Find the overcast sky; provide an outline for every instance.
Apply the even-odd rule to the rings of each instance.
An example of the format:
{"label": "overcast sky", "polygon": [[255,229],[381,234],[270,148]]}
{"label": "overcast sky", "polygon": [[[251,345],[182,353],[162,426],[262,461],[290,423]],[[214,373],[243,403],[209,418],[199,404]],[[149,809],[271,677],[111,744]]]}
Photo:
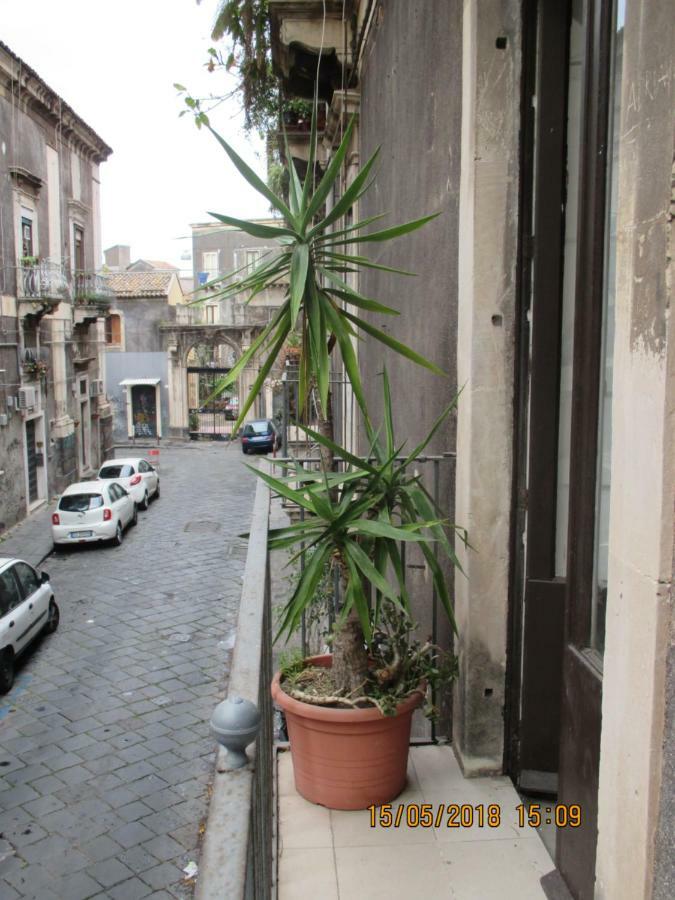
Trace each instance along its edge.
{"label": "overcast sky", "polygon": [[[190,116],[177,117],[183,105],[172,84],[181,82],[196,96],[225,92],[232,86],[222,74],[209,74],[204,67],[217,0],[157,0],[0,0],[0,39],[21,57],[113,148],[113,155],[101,166],[102,248],[119,243],[131,244],[131,258],[164,259],[191,271],[191,262],[180,258],[183,251],[190,250],[189,224],[207,220],[208,209],[246,218],[270,214],[264,199],[248,190],[211,134],[197,130]],[[264,168],[261,141],[243,134],[243,114],[234,100],[212,112],[211,122],[262,175]]]}

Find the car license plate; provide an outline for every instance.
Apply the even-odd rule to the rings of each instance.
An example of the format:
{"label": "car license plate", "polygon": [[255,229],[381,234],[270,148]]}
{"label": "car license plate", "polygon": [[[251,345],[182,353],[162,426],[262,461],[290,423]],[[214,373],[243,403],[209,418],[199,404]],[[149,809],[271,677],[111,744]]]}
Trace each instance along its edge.
{"label": "car license plate", "polygon": [[91,537],[94,533],[90,530],[86,531],[78,531],[70,533],[70,537],[73,539]]}

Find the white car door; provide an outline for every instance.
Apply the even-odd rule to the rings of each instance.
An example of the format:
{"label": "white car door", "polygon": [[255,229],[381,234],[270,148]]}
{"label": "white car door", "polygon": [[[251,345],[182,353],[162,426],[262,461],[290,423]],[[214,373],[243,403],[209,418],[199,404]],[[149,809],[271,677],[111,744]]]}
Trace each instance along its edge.
{"label": "white car door", "polygon": [[49,584],[43,584],[39,575],[29,564],[20,561],[15,564],[14,572],[19,582],[24,599],[24,604],[27,603],[30,616],[30,631],[28,637],[30,641],[46,623],[51,592]]}
{"label": "white car door", "polygon": [[125,518],[125,525],[128,525],[131,521],[133,517],[135,508],[135,502],[129,493],[123,487],[119,486],[119,490],[121,493],[120,502],[123,506]]}
{"label": "white car door", "polygon": [[16,653],[20,652],[30,639],[31,625],[31,611],[28,603],[23,600],[19,585],[11,566],[0,573],[0,606],[7,611],[2,620],[0,637],[2,641],[0,646],[4,647],[11,645]]}
{"label": "white car door", "polygon": [[148,494],[148,496],[152,496],[156,490],[158,479],[157,473],[151,465],[146,460],[140,460],[139,465],[139,471],[146,486]]}
{"label": "white car door", "polygon": [[113,507],[123,527],[126,527],[132,519],[135,505],[133,500],[127,491],[120,484],[114,483],[110,485],[109,491],[113,502]]}

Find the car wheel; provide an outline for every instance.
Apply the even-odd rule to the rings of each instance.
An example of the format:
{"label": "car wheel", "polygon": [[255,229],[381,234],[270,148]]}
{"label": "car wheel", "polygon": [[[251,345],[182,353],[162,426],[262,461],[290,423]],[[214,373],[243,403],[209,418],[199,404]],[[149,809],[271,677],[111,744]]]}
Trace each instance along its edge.
{"label": "car wheel", "polygon": [[114,544],[117,546],[121,546],[123,542],[123,531],[121,523],[118,520],[115,536],[113,539]]}
{"label": "car wheel", "polygon": [[45,627],[45,633],[50,634],[54,633],[58,627],[60,619],[60,614],[59,609],[55,601],[51,600],[49,605],[49,609],[47,623]]}
{"label": "car wheel", "polygon": [[0,655],[0,694],[6,694],[11,688],[14,681],[14,655],[12,649],[8,648]]}
{"label": "car wheel", "polygon": [[242,453],[245,455],[249,454],[248,453],[248,449],[246,447],[242,447]]}
{"label": "car wheel", "polygon": [[149,507],[149,499],[147,491],[146,491],[144,495],[143,499],[139,505],[142,510],[147,511]]}
{"label": "car wheel", "polygon": [[130,523],[132,527],[133,526],[137,525],[138,521],[138,510],[136,505],[134,503],[134,506],[133,515]]}
{"label": "car wheel", "polygon": [[154,495],[154,499],[156,500],[160,498],[160,484],[158,480]]}

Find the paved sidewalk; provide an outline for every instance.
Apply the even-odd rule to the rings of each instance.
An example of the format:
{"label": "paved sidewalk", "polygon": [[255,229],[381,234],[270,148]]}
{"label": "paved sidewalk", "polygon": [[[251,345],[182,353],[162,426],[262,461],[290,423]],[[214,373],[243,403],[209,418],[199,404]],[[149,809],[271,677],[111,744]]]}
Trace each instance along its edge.
{"label": "paved sidewalk", "polygon": [[49,502],[31,514],[25,519],[0,536],[0,556],[18,557],[38,567],[52,550],[51,515],[53,504]]}
{"label": "paved sidewalk", "polygon": [[[45,562],[62,613],[59,631],[36,642],[18,666],[14,688],[0,700],[0,899],[57,900],[164,898],[191,896],[193,881],[183,874],[188,862],[199,862],[200,825],[206,816],[216,746],[207,726],[212,709],[225,692],[236,626],[247,543],[239,537],[249,526],[256,477],[242,465],[241,453],[222,444],[200,444],[189,450],[161,448],[161,496],[126,534],[122,547],[86,547],[50,555]],[[30,559],[28,534],[41,531],[37,518],[22,525],[8,546]]]}

